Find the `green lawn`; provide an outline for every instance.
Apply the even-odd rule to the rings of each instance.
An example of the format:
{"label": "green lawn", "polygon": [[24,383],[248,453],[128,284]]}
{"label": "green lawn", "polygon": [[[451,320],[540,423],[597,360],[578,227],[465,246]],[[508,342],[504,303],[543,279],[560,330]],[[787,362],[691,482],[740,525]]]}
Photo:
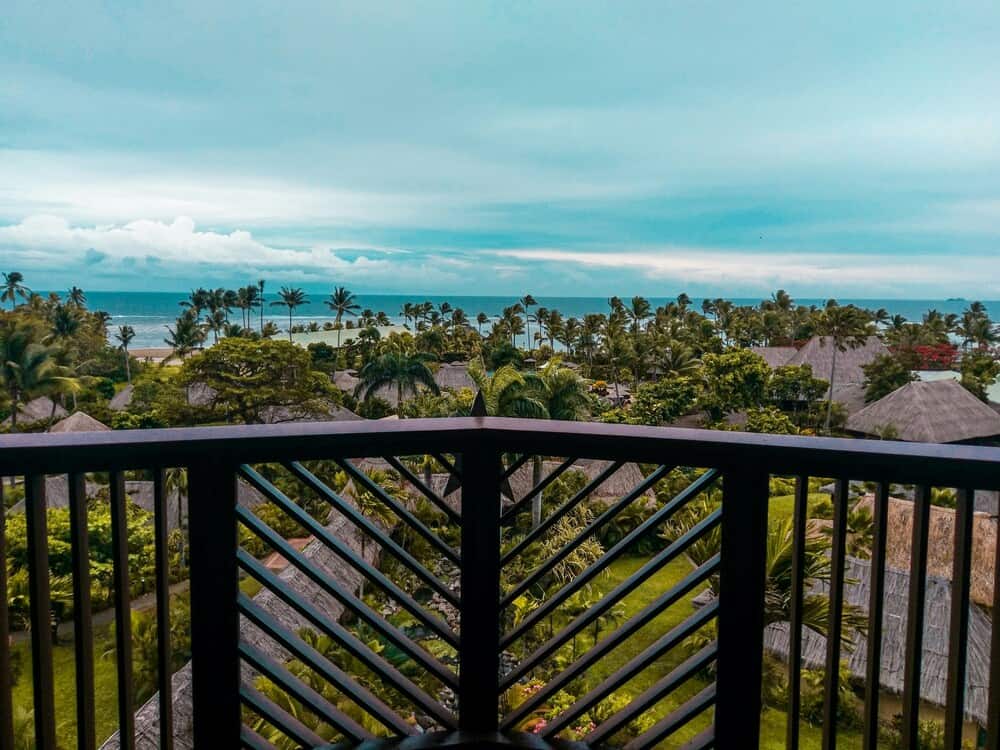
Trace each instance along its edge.
{"label": "green lawn", "polygon": [[[95,629],[94,642],[95,698],[95,709],[98,745],[118,729],[117,714],[117,678],[114,659],[103,655],[113,647],[112,630],[109,626]],[[76,747],[75,668],[73,643],[61,643],[53,648],[54,693],[57,722],[58,743],[61,748]],[[13,704],[31,708],[33,704],[30,644],[22,643],[14,646],[12,650],[20,653],[22,668],[21,676],[13,689]]]}
{"label": "green lawn", "polygon": [[[770,519],[785,519],[792,518],[794,511],[794,505],[795,499],[794,495],[771,496],[768,507]],[[828,494],[819,492],[809,492],[808,499],[809,516],[812,517],[812,511],[817,504],[823,502],[829,502],[830,497]]]}
{"label": "green lawn", "polygon": [[[660,615],[628,641],[603,659],[589,673],[589,684],[595,685],[622,666],[663,634],[687,618],[693,611],[689,596]],[[668,565],[623,601],[626,618],[631,617],[690,572],[691,566],[685,558]],[[638,695],[666,675],[690,654],[679,648],[654,662],[625,686],[623,691],[631,695]],[[784,711],[768,708],[761,716],[761,750],[784,750],[787,715]],[[656,706],[651,713],[656,721],[661,719],[707,685],[706,681],[694,678]],[[645,558],[625,558],[610,564],[608,577],[600,579],[599,587],[607,592],[647,562]],[[662,746],[677,747],[706,727],[711,718],[711,711],[682,729]],[[821,737],[819,728],[802,725],[800,747],[804,750],[821,750]],[[849,749],[861,747],[859,734],[840,731],[838,747]],[[592,643],[589,635],[580,638],[580,652]]]}

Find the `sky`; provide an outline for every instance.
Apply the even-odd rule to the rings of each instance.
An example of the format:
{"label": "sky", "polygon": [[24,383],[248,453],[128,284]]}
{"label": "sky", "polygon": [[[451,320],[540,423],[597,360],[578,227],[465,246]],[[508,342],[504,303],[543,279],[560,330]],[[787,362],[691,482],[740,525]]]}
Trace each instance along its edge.
{"label": "sky", "polygon": [[341,283],[356,291],[464,294],[754,296],[782,287],[801,297],[1000,298],[1000,3],[845,0],[835,3],[710,0],[380,2],[187,0],[6,0],[0,19],[0,269],[21,271],[35,289],[182,290],[197,285],[234,285],[258,278],[319,292]]}

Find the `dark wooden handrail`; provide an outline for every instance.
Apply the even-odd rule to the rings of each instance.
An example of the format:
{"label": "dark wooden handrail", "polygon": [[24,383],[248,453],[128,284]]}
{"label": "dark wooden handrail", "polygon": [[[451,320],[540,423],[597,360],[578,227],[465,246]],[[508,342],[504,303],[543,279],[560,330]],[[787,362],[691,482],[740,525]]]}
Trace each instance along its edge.
{"label": "dark wooden handrail", "polygon": [[440,452],[452,452],[468,446],[472,440],[490,438],[500,450],[521,453],[545,453],[557,441],[564,455],[600,455],[601,459],[649,462],[668,460],[677,465],[704,465],[722,469],[766,465],[772,474],[835,476],[847,469],[854,478],[907,483],[933,482],[937,486],[974,486],[980,489],[1000,489],[1000,448],[819,437],[772,435],[694,429],[521,419],[467,417],[444,419],[226,426],[61,434],[36,433],[0,436],[0,475],[144,468],[153,465],[182,466],[212,458],[232,457],[241,462],[319,459],[334,454],[345,457],[426,452],[429,442]]}

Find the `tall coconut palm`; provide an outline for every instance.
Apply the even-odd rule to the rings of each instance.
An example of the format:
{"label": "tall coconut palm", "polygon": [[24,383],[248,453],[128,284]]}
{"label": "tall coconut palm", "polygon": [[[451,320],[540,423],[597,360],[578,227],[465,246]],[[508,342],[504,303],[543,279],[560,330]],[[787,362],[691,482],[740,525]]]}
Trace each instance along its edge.
{"label": "tall coconut palm", "polygon": [[75,393],[79,388],[79,382],[72,377],[69,369],[58,364],[59,348],[42,343],[35,327],[27,324],[18,324],[0,332],[0,383],[10,403],[12,431],[17,432],[18,411],[25,401],[40,395],[62,393]]}
{"label": "tall coconut palm", "polygon": [[16,300],[19,296],[22,299],[27,300],[31,293],[31,290],[23,284],[24,276],[19,272],[14,271],[2,273],[3,282],[2,285],[2,293],[0,293],[0,302],[5,301],[11,301],[11,309],[16,308]]}
{"label": "tall coconut palm", "polygon": [[864,345],[869,334],[869,322],[867,316],[859,309],[851,305],[843,306],[835,305],[824,310],[817,324],[817,331],[822,337],[819,342],[823,343],[829,337],[833,346],[825,430],[829,435],[832,417],[833,394],[836,382],[837,354]]}
{"label": "tall coconut palm", "polygon": [[355,295],[344,287],[335,287],[334,291],[325,302],[329,309],[335,313],[335,319],[338,330],[337,348],[341,347],[341,326],[342,320],[345,315],[355,316],[360,308],[356,301]]}
{"label": "tall coconut palm", "polygon": [[258,292],[258,298],[257,303],[260,308],[260,329],[262,336],[264,331],[264,319],[265,297],[265,287],[266,281],[263,279],[259,279],[257,284]]}
{"label": "tall coconut palm", "polygon": [[80,309],[84,309],[86,306],[86,296],[83,290],[76,286],[72,286],[67,294],[67,302],[72,305]]}
{"label": "tall coconut palm", "polygon": [[127,381],[131,385],[130,357],[128,349],[131,342],[135,336],[135,332],[132,326],[128,325],[121,325],[114,337],[119,341],[119,348],[123,351]]}
{"label": "tall coconut palm", "polygon": [[427,364],[431,356],[422,353],[408,354],[397,352],[388,352],[365,364],[359,373],[359,382],[355,391],[355,397],[367,400],[375,395],[380,388],[389,385],[395,385],[397,392],[397,414],[402,415],[403,397],[405,393],[416,394],[421,386],[436,395],[441,393]]}
{"label": "tall coconut palm", "polygon": [[538,304],[534,297],[530,294],[526,294],[525,296],[519,299],[519,303],[527,318],[526,333],[527,343],[526,348],[531,349],[530,326],[531,317],[530,314],[530,308]]}
{"label": "tall coconut palm", "polygon": [[168,336],[163,340],[172,348],[172,357],[177,357],[182,359],[193,351],[204,342],[205,334],[201,328],[193,311],[188,310],[178,318],[173,328],[168,327]]}
{"label": "tall coconut palm", "polygon": [[270,302],[270,306],[285,306],[288,310],[288,335],[289,341],[292,341],[292,319],[294,309],[302,305],[309,304],[309,301],[301,288],[282,287],[279,294],[280,300]]}
{"label": "tall coconut palm", "polygon": [[50,318],[51,330],[48,338],[52,341],[65,341],[72,338],[80,329],[81,321],[78,311],[70,305],[57,304],[52,310]]}
{"label": "tall coconut palm", "polygon": [[476,320],[479,334],[482,335],[482,326],[489,322],[489,316],[484,312],[479,312],[476,317]]}

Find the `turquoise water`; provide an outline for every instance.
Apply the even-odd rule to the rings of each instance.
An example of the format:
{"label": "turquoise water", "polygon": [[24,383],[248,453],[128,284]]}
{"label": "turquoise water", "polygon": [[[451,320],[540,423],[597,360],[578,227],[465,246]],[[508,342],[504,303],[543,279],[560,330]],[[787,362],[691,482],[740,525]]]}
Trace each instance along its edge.
{"label": "turquoise water", "polygon": [[[103,310],[111,314],[111,329],[124,324],[130,325],[137,331],[132,347],[162,347],[167,325],[171,325],[181,310],[178,303],[187,296],[187,292],[89,292],[87,296],[89,309]],[[376,312],[384,311],[397,323],[403,323],[400,311],[404,303],[430,301],[436,305],[447,300],[453,307],[461,307],[473,320],[480,311],[492,316],[499,315],[505,307],[517,301],[512,297],[488,296],[445,296],[358,294],[357,300],[362,309],[369,308]],[[935,308],[943,313],[961,313],[968,305],[967,301],[884,299],[860,299],[838,298],[841,304],[852,303],[873,309],[884,308],[891,314],[900,314],[910,320],[919,320],[928,309]],[[557,309],[566,317],[581,317],[587,313],[607,312],[607,298],[583,297],[535,297],[539,304],[550,309]],[[322,302],[325,295],[310,294],[311,304],[298,308],[293,319],[297,323],[316,321],[321,324],[334,318]],[[287,325],[287,314],[281,315],[282,307],[266,307],[264,320],[274,320],[282,329]],[[795,301],[801,305],[823,305],[826,299],[802,298]],[[985,303],[994,317],[1000,316],[1000,300]],[[654,308],[675,298],[669,297],[649,297]],[[733,298],[735,304],[757,304],[761,299]],[[274,293],[264,295],[268,303],[278,298]],[[700,309],[701,298],[692,300],[696,309]],[[232,316],[237,322],[241,314],[236,310]]]}

